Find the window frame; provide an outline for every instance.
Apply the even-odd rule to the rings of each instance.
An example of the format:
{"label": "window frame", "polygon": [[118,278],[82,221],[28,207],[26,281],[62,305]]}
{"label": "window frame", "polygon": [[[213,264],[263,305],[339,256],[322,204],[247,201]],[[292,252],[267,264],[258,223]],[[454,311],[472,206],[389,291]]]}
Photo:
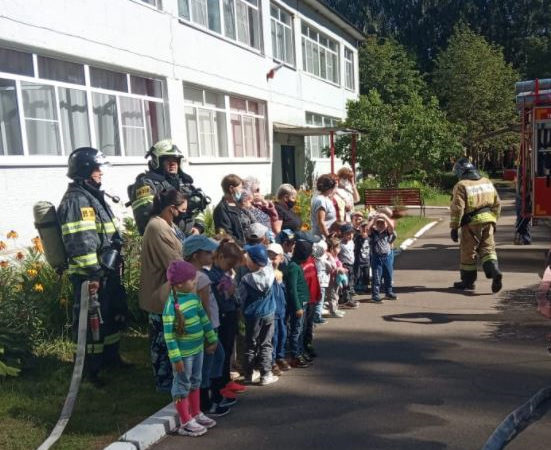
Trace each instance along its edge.
{"label": "window frame", "polygon": [[[331,37],[326,33],[320,30],[314,25],[307,21],[301,18],[301,44],[303,57],[302,60],[302,71],[315,78],[323,81],[337,87],[342,87],[341,59],[340,50],[343,46],[338,38]],[[336,82],[331,79],[322,77],[321,74],[321,48],[327,56],[328,52],[336,57],[337,75],[338,79]],[[313,64],[315,59],[313,53],[317,48],[317,63],[318,73],[312,72],[308,70],[308,56],[306,49],[308,43],[312,49],[312,55],[311,59]],[[326,56],[325,61],[325,69],[327,74],[328,63],[328,59]],[[328,45],[325,45],[320,42],[322,38],[328,41]],[[334,43],[336,48],[334,51],[330,46],[329,43]],[[311,38],[311,34],[316,34],[316,39]]]}
{"label": "window frame", "polygon": [[[120,104],[120,97],[126,97],[136,99],[141,101],[142,116],[146,115],[146,102],[152,102],[163,105],[163,122],[164,132],[168,137],[170,133],[170,124],[168,118],[168,101],[166,97],[166,84],[165,80],[132,72],[124,72],[127,78],[127,92],[117,91],[92,87],[90,81],[90,68],[92,67],[114,71],[119,70],[90,63],[84,63],[68,58],[59,58],[45,54],[39,55],[84,65],[85,85],[40,78],[37,65],[38,54],[32,53],[34,64],[34,72],[32,76],[9,73],[0,71],[0,78],[15,81],[17,103],[23,155],[8,155],[0,154],[0,166],[36,165],[45,166],[57,166],[66,165],[68,156],[73,149],[70,149],[64,141],[64,130],[60,110],[59,89],[65,88],[84,91],[86,100],[88,127],[90,138],[90,146],[97,147],[97,140],[92,97],[94,93],[116,96],[120,155],[107,155],[111,163],[119,165],[136,164],[143,164],[143,155],[126,155]],[[60,146],[60,154],[56,155],[38,154],[30,154],[26,123],[28,119],[24,110],[22,91],[22,83],[52,86],[54,89]],[[145,95],[131,93],[130,75],[146,78],[150,78],[161,82],[161,98]],[[149,139],[147,122],[144,123],[145,131],[145,141],[147,146]]]}
{"label": "window frame", "polygon": [[[269,131],[268,109],[268,105],[267,101],[215,89],[205,86],[198,85],[193,83],[188,83],[184,81],[184,96],[186,88],[202,90],[203,105],[188,102],[184,100],[185,108],[194,108],[195,119],[197,124],[197,132],[198,144],[200,148],[200,137],[198,117],[198,110],[203,109],[211,111],[216,111],[225,113],[226,125],[226,132],[227,156],[201,156],[201,149],[199,148],[199,156],[192,156],[189,151],[189,138],[186,124],[185,128],[186,138],[187,157],[190,164],[208,164],[213,163],[222,164],[235,163],[239,164],[271,162],[271,151]],[[264,131],[266,156],[236,156],[235,153],[232,127],[231,120],[231,115],[239,115],[241,126],[241,133],[244,150],[246,153],[245,142],[245,128],[243,124],[243,117],[247,117],[262,120],[264,121]],[[224,108],[204,105],[206,92],[212,92],[224,96]],[[239,111],[231,108],[230,102],[232,98],[242,100],[246,102],[247,111]],[[264,115],[254,113],[249,111],[249,102],[253,102],[263,106],[264,110]],[[256,143],[257,138],[256,133],[254,133],[254,139]],[[256,147],[258,153],[261,148]],[[256,126],[253,127],[253,131],[256,131]],[[256,125],[256,120],[252,123]]]}
{"label": "window frame", "polygon": [[[321,114],[309,111],[305,111],[305,122],[306,126],[313,126],[324,127],[335,126],[341,119],[336,117],[328,116]],[[321,145],[321,142],[319,143],[320,151],[330,145],[329,140],[329,136],[305,136],[305,152],[307,152],[307,157],[312,161],[328,161],[331,157],[317,156],[312,156],[312,140],[317,139],[325,141],[327,140],[327,145]],[[316,125],[315,122],[317,118],[321,120],[322,124],[320,125]],[[309,114],[312,118],[312,123],[308,123],[308,118]]]}
{"label": "window frame", "polygon": [[[350,91],[355,92],[356,90],[356,85],[355,62],[355,55],[354,51],[350,48],[345,45],[343,46],[344,52],[344,75],[343,84],[345,88]],[[347,67],[350,67],[350,71],[352,86],[347,85],[348,80],[347,71]],[[351,59],[347,59],[347,52],[349,52]]]}
{"label": "window frame", "polygon": [[[276,41],[272,40],[272,57],[274,61],[281,63],[290,68],[296,69],[297,64],[296,40],[294,23],[295,15],[277,3],[270,1],[270,11],[269,15],[270,19],[270,34],[272,35],[272,28],[274,24],[282,26],[284,30],[287,29],[290,31],[291,35],[292,62],[286,61],[273,53],[273,47],[275,41],[276,49],[277,47],[277,27],[276,30]],[[282,11],[290,16],[291,23],[289,26],[281,20],[281,13]],[[278,13],[278,18],[272,17],[271,10],[272,7],[277,9]],[[285,45],[285,52],[287,51],[287,47]],[[284,36],[284,45],[285,43],[285,34]]]}

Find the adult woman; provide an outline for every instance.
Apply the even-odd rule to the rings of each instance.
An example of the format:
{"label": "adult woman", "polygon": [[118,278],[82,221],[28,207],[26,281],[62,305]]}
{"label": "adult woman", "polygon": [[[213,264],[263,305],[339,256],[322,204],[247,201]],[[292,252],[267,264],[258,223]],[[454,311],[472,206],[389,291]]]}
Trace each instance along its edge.
{"label": "adult woman", "polygon": [[222,232],[235,239],[238,244],[244,245],[247,231],[250,225],[253,221],[250,216],[243,211],[239,205],[242,196],[243,186],[243,182],[241,178],[234,174],[226,175],[222,180],[221,185],[224,195],[214,210],[213,217],[216,232]]}
{"label": "adult woman", "polygon": [[350,214],[353,212],[355,204],[360,201],[360,196],[354,182],[354,175],[351,169],[347,167],[343,167],[337,172],[338,182],[338,187],[334,196],[341,199],[344,203],[344,217],[339,218],[347,222],[351,222]]}
{"label": "adult woman", "polygon": [[337,183],[330,174],[324,174],[317,179],[316,186],[318,194],[312,198],[311,207],[311,214],[312,232],[316,235],[326,238],[329,236],[329,229],[330,227],[336,219],[336,211],[332,199]]}
{"label": "adult woman", "polygon": [[277,201],[275,206],[282,224],[281,229],[289,229],[293,231],[299,231],[302,224],[302,218],[294,212],[293,208],[296,202],[297,192],[292,184],[282,184],[277,191]]}
{"label": "adult woman", "polygon": [[139,302],[141,308],[149,313],[150,348],[156,386],[157,390],[163,392],[170,392],[172,385],[172,369],[163,335],[162,313],[170,291],[170,285],[167,280],[166,271],[171,262],[182,258],[182,242],[178,236],[179,230],[175,223],[186,212],[187,200],[185,196],[177,190],[172,189],[160,191],[154,198],[151,216],[144,233],[142,245]]}
{"label": "adult woman", "polygon": [[242,208],[246,209],[254,219],[255,222],[261,223],[276,234],[281,231],[281,222],[273,202],[266,200],[260,192],[260,184],[258,179],[250,176],[243,180],[243,197],[241,201]]}

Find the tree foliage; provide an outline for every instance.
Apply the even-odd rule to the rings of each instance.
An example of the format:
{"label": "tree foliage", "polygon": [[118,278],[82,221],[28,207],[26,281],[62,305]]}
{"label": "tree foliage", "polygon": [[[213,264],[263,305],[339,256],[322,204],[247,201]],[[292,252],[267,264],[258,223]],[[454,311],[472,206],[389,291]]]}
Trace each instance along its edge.
{"label": "tree foliage", "polygon": [[508,141],[502,137],[488,141],[488,136],[507,127],[516,120],[514,101],[514,84],[519,76],[512,67],[505,62],[501,48],[490,44],[464,24],[459,24],[449,41],[447,49],[438,55],[433,76],[433,88],[451,121],[464,128],[463,141],[469,155],[474,157],[479,164],[489,152],[508,145]]}

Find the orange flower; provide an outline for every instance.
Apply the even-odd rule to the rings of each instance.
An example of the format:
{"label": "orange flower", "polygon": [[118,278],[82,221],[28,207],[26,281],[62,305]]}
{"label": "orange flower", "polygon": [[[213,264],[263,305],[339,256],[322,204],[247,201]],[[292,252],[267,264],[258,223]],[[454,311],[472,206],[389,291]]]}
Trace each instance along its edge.
{"label": "orange flower", "polygon": [[7,238],[10,239],[17,239],[18,237],[18,233],[16,231],[12,230],[11,231],[7,233]]}
{"label": "orange flower", "polygon": [[36,237],[31,240],[33,244],[33,249],[39,253],[43,253],[44,251],[42,243],[40,238],[38,237]]}
{"label": "orange flower", "polygon": [[25,256],[24,256],[23,252],[19,251],[16,255],[16,258],[19,260],[23,260]]}
{"label": "orange flower", "polygon": [[43,292],[44,290],[44,288],[42,284],[40,283],[36,283],[33,288],[34,291],[37,292]]}
{"label": "orange flower", "polygon": [[1,260],[3,261],[0,261],[0,268],[7,268],[9,266],[9,262],[5,260]]}
{"label": "orange flower", "polygon": [[2,251],[6,249],[7,247],[6,243],[4,241],[0,241],[0,251]]}

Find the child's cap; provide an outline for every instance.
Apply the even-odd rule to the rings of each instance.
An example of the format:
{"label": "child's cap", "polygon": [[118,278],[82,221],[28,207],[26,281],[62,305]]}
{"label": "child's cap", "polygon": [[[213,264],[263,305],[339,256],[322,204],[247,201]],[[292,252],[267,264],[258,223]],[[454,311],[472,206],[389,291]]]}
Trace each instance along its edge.
{"label": "child's cap", "polygon": [[363,217],[363,213],[359,211],[356,211],[352,212],[350,216],[353,217],[359,216]]}
{"label": "child's cap", "polygon": [[250,225],[247,235],[247,238],[254,239],[261,239],[265,237],[269,230],[266,226],[260,223],[257,222]]}
{"label": "child's cap", "polygon": [[284,251],[281,245],[276,243],[272,243],[267,247],[267,251],[275,253],[277,255],[283,255],[284,253]]}
{"label": "child's cap", "polygon": [[184,256],[189,256],[200,250],[212,252],[218,248],[219,244],[215,241],[211,239],[204,235],[200,234],[201,235],[192,235],[188,237],[184,240],[183,249]]}
{"label": "child's cap", "polygon": [[360,223],[360,227],[363,227],[368,225],[369,224],[368,220],[364,220]]}
{"label": "child's cap", "polygon": [[296,231],[295,236],[297,241],[304,241],[308,242],[312,244],[320,241],[321,237],[312,233],[308,231]]}
{"label": "child's cap", "polygon": [[256,264],[260,266],[266,266],[268,263],[268,259],[267,250],[265,246],[261,244],[257,244],[253,245],[245,245],[244,248],[251,260]]}
{"label": "child's cap", "polygon": [[327,250],[327,243],[323,240],[313,245],[312,254],[314,258],[318,259],[322,257],[325,253]]}
{"label": "child's cap", "polygon": [[276,238],[276,242],[280,244],[282,244],[286,242],[295,240],[295,235],[293,231],[289,229],[284,229],[279,233],[277,234]]}
{"label": "child's cap", "polygon": [[354,230],[353,226],[349,223],[345,223],[340,226],[339,230],[341,234],[345,234],[351,232],[355,231]]}
{"label": "child's cap", "polygon": [[170,284],[173,285],[179,284],[194,279],[196,276],[197,271],[195,267],[190,263],[186,261],[182,260],[176,260],[171,262],[166,272],[167,278]]}

